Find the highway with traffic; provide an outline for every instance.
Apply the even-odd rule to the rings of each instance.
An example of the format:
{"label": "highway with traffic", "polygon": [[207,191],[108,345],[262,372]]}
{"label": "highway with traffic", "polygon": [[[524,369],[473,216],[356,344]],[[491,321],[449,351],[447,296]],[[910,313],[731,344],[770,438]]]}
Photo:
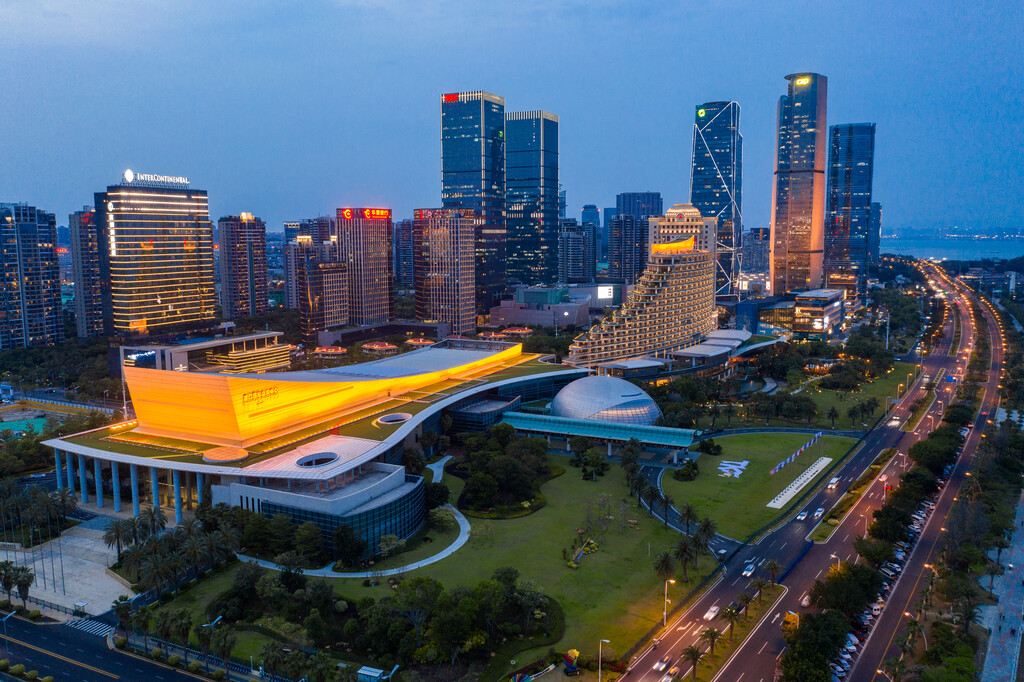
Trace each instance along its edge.
{"label": "highway with traffic", "polygon": [[[926,384],[941,372],[958,380],[963,377],[973,345],[974,330],[968,305],[950,305],[942,338],[927,356],[921,357],[922,369],[898,404],[864,438],[862,444],[836,474],[841,480],[835,491],[824,486],[793,511],[787,521],[751,545],[740,546],[727,561],[720,578],[682,612],[671,620],[657,642],[638,655],[630,668],[629,679],[659,681],[666,673],[654,669],[659,660],[669,655],[682,676],[690,672],[690,665],[681,659],[680,650],[695,644],[703,647],[699,635],[708,626],[724,631],[727,623],[718,616],[706,621],[703,617],[712,606],[723,607],[747,590],[753,576],[769,577],[762,564],[772,558],[785,568],[780,582],[786,589],[780,600],[720,670],[715,680],[766,682],[773,679],[785,644],[780,625],[786,611],[799,612],[811,587],[835,561],[857,561],[852,539],[865,533],[873,511],[884,503],[886,483],[893,484],[912,463],[905,455],[912,444],[927,436],[929,429],[939,424],[943,408],[948,406],[958,383],[942,381],[936,388],[936,398],[913,432],[900,428],[911,415],[912,403],[928,394]],[[907,569],[897,578],[885,608],[856,663],[857,680],[871,679],[863,670],[874,671],[896,646],[895,633],[920,585],[921,575],[938,539],[937,534],[965,475],[964,465],[979,443],[981,428],[970,434],[961,459],[907,560]],[[882,451],[894,447],[898,451],[825,541],[811,544],[809,537],[818,522],[809,512],[804,520],[797,520],[799,512],[832,508]],[[995,321],[989,320],[994,356],[981,412],[992,412],[997,395],[998,371],[1002,361],[1002,349]],[[932,278],[950,301],[969,294],[956,294],[959,285],[934,272]],[[953,315],[959,316],[961,328],[959,348],[950,356],[955,327]],[[752,577],[742,577],[743,568],[752,563],[758,567]],[[717,546],[732,551],[736,545],[719,538]]]}

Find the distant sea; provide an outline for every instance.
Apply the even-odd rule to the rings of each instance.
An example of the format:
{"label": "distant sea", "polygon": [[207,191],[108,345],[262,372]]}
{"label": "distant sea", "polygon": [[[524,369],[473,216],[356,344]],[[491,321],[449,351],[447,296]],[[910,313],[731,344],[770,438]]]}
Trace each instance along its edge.
{"label": "distant sea", "polygon": [[974,260],[986,258],[999,259],[1007,259],[1024,256],[1024,239],[943,238],[945,239],[889,238],[883,237],[880,242],[880,252],[908,255],[920,258],[934,258],[954,260]]}

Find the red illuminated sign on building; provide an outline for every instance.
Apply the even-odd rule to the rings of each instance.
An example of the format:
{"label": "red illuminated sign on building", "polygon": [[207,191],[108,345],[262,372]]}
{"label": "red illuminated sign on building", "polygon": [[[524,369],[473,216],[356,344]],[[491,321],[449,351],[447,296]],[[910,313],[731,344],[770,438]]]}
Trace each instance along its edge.
{"label": "red illuminated sign on building", "polygon": [[457,102],[459,95],[456,93],[452,94],[446,94],[443,96],[444,102]]}
{"label": "red illuminated sign on building", "polygon": [[374,219],[390,219],[392,214],[391,209],[375,208],[362,208],[360,209],[346,208],[338,211],[340,218],[348,220],[353,218]]}

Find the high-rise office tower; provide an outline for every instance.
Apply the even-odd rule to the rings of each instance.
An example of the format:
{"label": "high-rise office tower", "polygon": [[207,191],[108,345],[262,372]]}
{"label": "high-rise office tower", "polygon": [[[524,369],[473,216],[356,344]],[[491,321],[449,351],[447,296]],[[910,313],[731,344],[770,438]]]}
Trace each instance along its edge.
{"label": "high-rise office tower", "polygon": [[284,239],[285,243],[296,241],[300,233],[300,223],[297,221],[284,221]]}
{"label": "high-rise office tower", "polygon": [[505,174],[506,182],[505,211],[507,235],[505,276],[529,284],[553,282],[557,278],[559,213],[558,178],[558,116],[544,111],[505,113]]}
{"label": "high-rise office tower", "polygon": [[[319,345],[318,337],[319,332],[344,326],[349,323],[348,307],[350,302],[348,286],[349,280],[346,264],[335,259],[336,251],[329,241],[317,247],[308,246],[294,250],[301,331],[304,345],[309,349]],[[294,245],[306,242],[301,237]]]}
{"label": "high-rise office tower", "polygon": [[558,203],[559,219],[565,219],[567,214],[567,196],[566,192],[562,187],[561,183],[558,184]]}
{"label": "high-rise office tower", "polygon": [[600,218],[600,212],[596,205],[588,204],[583,206],[581,213],[581,218],[580,223],[591,223],[599,227],[601,223]]}
{"label": "high-rise office tower", "polygon": [[562,220],[559,235],[558,283],[591,283],[596,281],[597,224],[589,221],[580,224],[574,219]]}
{"label": "high-rise office tower", "polygon": [[825,243],[824,266],[827,285],[831,288],[846,289],[848,299],[856,298],[866,292],[868,273],[871,225],[870,213],[872,190],[875,123],[854,123],[831,126],[829,130],[830,145],[829,151],[828,197],[825,227]]}
{"label": "high-rise office tower", "polygon": [[0,350],[51,345],[65,340],[61,301],[61,287],[56,249],[56,223],[54,215],[25,204],[5,203],[0,205],[0,277]]}
{"label": "high-rise office tower", "polygon": [[127,170],[120,185],[108,186],[107,191],[95,194],[96,218],[102,232],[99,242],[100,274],[104,289],[104,328],[107,335],[131,336],[209,327],[216,320],[213,228],[209,218],[207,191],[190,188],[188,178],[136,173]]}
{"label": "high-rise office tower", "polygon": [[268,308],[266,235],[266,225],[261,219],[243,211],[240,215],[220,218],[218,222],[218,238],[220,258],[222,315],[226,320],[238,317],[264,315]]}
{"label": "high-rise office tower", "polygon": [[690,203],[706,217],[718,218],[717,291],[721,294],[731,293],[731,282],[739,271],[737,253],[741,246],[742,232],[742,136],[739,131],[740,109],[738,102],[709,102],[696,106],[693,133]]}
{"label": "high-rise office tower", "polygon": [[[303,295],[304,285],[300,277],[300,263],[311,258],[318,262],[339,262],[339,255],[336,238],[315,244],[309,236],[299,235],[296,240],[285,244],[283,256],[283,271],[285,287],[284,307],[292,309],[300,309],[300,297]],[[345,307],[346,324],[348,304],[346,298]]]}
{"label": "high-rise office tower", "polygon": [[609,261],[610,226],[611,219],[616,216],[616,207],[608,207],[603,209],[603,217],[601,243],[601,254],[599,259],[605,262]]}
{"label": "high-rise office tower", "polygon": [[397,285],[404,289],[412,289],[414,285],[414,220],[407,219],[394,222],[394,235],[393,239],[394,251],[394,262],[393,266]]}
{"label": "high-rise office tower", "polygon": [[419,209],[414,212],[414,242],[415,264],[414,269],[416,316],[422,321],[441,322],[450,325],[450,334],[459,335],[471,334],[476,332],[474,242],[476,214],[468,209]]}
{"label": "high-rise office tower", "polygon": [[659,216],[663,214],[663,202],[660,192],[628,192],[617,194],[616,215],[630,215],[642,221],[651,216]]}
{"label": "high-rise office tower", "polygon": [[741,247],[743,256],[742,261],[742,272],[750,274],[761,274],[769,272],[770,238],[770,228],[752,228],[745,236]]}
{"label": "high-rise office tower", "polygon": [[94,208],[88,206],[69,215],[70,244],[75,297],[75,305],[77,336],[81,338],[98,338],[104,335],[102,307],[103,293],[100,277],[99,252],[99,232]]}
{"label": "high-rise office tower", "polygon": [[503,98],[487,92],[477,91],[441,95],[442,189],[442,207],[471,209],[478,214],[475,243],[476,279],[476,306],[479,313],[486,314],[505,289],[506,230],[504,214],[505,206],[505,105]]}
{"label": "high-rise office tower", "polygon": [[646,219],[640,219],[628,213],[614,216],[610,221],[609,240],[609,279],[632,285],[642,273],[647,262],[648,240],[648,223]]}
{"label": "high-rise office tower", "polygon": [[778,109],[776,156],[771,223],[772,244],[771,257],[771,294],[779,295],[792,291],[820,288],[823,280],[824,222],[826,188],[827,142],[826,114],[827,78],[813,72],[787,75],[788,93],[780,97]]}
{"label": "high-rise office tower", "polygon": [[868,256],[869,264],[877,266],[879,262],[880,243],[882,219],[882,205],[878,202],[872,202],[870,205],[869,217],[868,240]]}
{"label": "high-rise office tower", "polygon": [[337,213],[337,241],[341,261],[346,264],[348,276],[348,316],[350,325],[371,325],[385,323],[391,319],[394,296],[394,283],[392,265],[392,230],[391,209],[375,208],[338,208]]}

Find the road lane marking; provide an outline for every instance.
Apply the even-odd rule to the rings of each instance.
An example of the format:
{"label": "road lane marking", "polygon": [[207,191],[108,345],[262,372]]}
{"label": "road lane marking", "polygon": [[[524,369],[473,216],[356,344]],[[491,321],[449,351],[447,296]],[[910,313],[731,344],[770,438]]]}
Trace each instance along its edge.
{"label": "road lane marking", "polygon": [[113,674],[101,669],[76,661],[72,659],[11,637],[5,637],[0,634],[0,638],[6,639],[10,642],[52,657],[109,677],[113,679],[120,679],[120,676]]}

